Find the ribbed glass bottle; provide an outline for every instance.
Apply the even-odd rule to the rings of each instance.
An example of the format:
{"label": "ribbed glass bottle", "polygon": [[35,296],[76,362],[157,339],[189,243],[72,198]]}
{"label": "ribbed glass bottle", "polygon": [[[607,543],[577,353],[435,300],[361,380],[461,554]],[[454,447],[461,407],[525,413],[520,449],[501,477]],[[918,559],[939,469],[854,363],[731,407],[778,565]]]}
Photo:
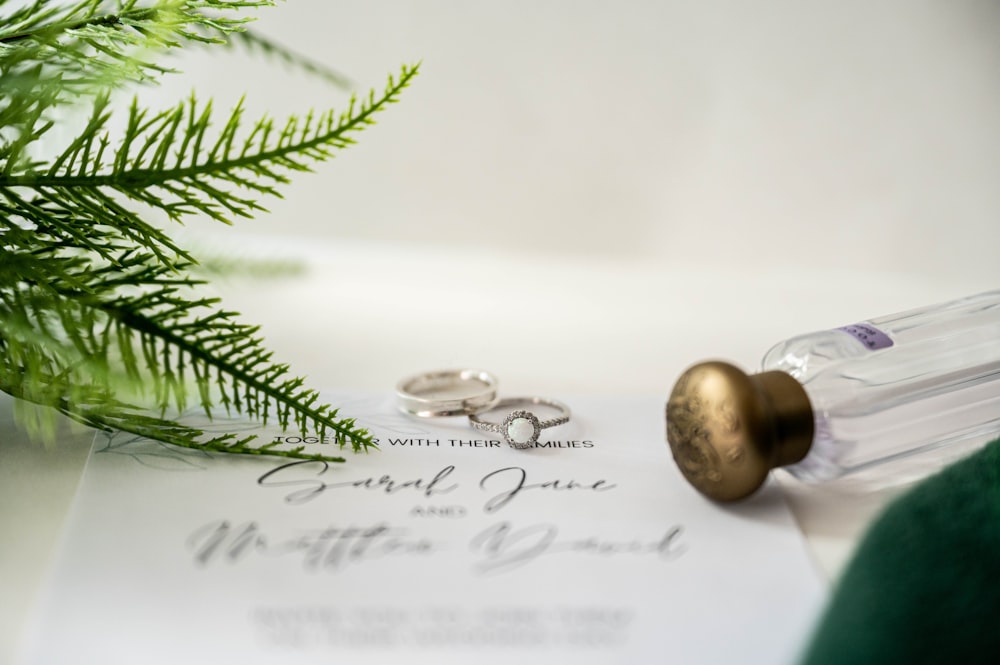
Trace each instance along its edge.
{"label": "ribbed glass bottle", "polygon": [[[872,319],[853,326],[798,336],[775,345],[763,358],[762,371],[780,370],[800,381],[811,403],[815,425],[812,445],[802,461],[784,468],[803,480],[828,480],[920,454],[939,451],[939,455],[922,455],[914,475],[925,473],[944,457],[945,461],[1000,435],[1000,290]],[[893,480],[905,480],[896,469]]]}

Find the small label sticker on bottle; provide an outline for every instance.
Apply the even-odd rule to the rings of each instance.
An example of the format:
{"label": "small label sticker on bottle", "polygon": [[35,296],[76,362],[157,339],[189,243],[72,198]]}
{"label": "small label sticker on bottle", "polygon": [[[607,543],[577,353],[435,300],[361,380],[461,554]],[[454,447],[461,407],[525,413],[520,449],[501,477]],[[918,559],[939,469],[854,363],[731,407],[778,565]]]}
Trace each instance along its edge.
{"label": "small label sticker on bottle", "polygon": [[856,338],[870,350],[879,350],[893,346],[893,341],[889,336],[880,330],[868,324],[855,324],[836,328],[845,332]]}

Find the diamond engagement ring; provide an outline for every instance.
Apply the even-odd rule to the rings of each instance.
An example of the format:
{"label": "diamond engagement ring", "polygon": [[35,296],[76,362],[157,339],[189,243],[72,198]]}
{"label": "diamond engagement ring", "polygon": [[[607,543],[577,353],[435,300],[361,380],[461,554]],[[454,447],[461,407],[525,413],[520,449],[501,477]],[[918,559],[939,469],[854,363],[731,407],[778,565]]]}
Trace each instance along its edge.
{"label": "diamond engagement ring", "polygon": [[536,397],[501,399],[490,411],[505,408],[532,406],[545,406],[558,412],[558,416],[542,421],[532,412],[521,409],[511,411],[501,423],[488,422],[481,419],[481,414],[469,414],[469,420],[472,427],[481,431],[500,434],[511,447],[521,449],[532,448],[537,441],[541,430],[567,423],[570,419],[570,409],[560,402]]}
{"label": "diamond engagement ring", "polygon": [[490,409],[497,401],[497,379],[487,371],[468,369],[458,370],[441,370],[422,373],[404,379],[397,384],[396,392],[398,408],[406,413],[421,417],[435,417],[469,415]]}

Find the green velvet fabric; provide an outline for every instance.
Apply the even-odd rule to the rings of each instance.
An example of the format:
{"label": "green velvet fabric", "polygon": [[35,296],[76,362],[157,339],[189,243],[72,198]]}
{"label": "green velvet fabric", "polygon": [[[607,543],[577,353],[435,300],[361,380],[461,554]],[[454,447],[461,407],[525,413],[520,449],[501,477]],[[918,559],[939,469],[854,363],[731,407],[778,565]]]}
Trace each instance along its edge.
{"label": "green velvet fabric", "polygon": [[884,663],[921,664],[1000,663],[1000,440],[924,481],[891,503],[871,526],[837,584],[828,607],[804,656],[803,665],[844,665]]}

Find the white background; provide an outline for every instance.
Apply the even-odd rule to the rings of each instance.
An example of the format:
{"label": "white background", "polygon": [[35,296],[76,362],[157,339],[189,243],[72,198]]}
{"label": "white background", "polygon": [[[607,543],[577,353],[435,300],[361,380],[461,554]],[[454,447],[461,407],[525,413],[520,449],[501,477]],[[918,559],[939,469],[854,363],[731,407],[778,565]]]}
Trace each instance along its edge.
{"label": "white background", "polygon": [[[254,230],[328,239],[355,238],[402,241],[416,247],[492,247],[519,252],[654,260],[665,266],[682,260],[752,270],[764,265],[899,270],[924,274],[996,275],[994,256],[1000,195],[1000,6],[988,1],[768,2],[610,2],[594,0],[483,2],[377,0],[361,3],[297,0],[260,13],[255,29],[347,74],[361,91],[382,87],[385,76],[403,63],[422,61],[422,73],[403,97],[356,146],[309,178],[299,178],[272,218],[246,225]],[[179,63],[189,76],[168,81],[159,94],[170,101],[193,88],[213,95],[221,108],[246,91],[251,107],[281,113],[342,104],[343,96],[320,84],[257,59],[236,64],[203,51]]]}
{"label": "white background", "polygon": [[[229,229],[194,221],[183,230],[201,247],[250,256],[298,256],[311,267],[300,279],[223,282],[226,305],[258,323],[276,355],[321,388],[388,390],[406,373],[443,367],[480,366],[498,374],[505,394],[536,394],[571,401],[574,394],[666,394],[685,365],[711,355],[752,367],[771,343],[793,335],[997,287],[1000,270],[995,257],[1000,235],[1000,5],[985,0],[848,2],[421,2],[297,0],[261,13],[257,29],[349,75],[361,91],[381,85],[401,64],[422,61],[422,72],[396,105],[352,147],[311,175],[296,176],[284,199],[270,202],[271,213]],[[77,434],[50,448],[28,443],[11,421],[9,400],[0,413],[0,580],[5,591],[0,644],[13,646],[61,531],[90,436]],[[193,88],[223,111],[245,91],[249,109],[283,114],[344,104],[346,93],[241,51],[228,55],[206,50],[175,60],[186,73],[142,94],[152,106],[171,105]],[[794,507],[822,568],[834,576],[884,494],[850,495],[828,489],[788,486]]]}

